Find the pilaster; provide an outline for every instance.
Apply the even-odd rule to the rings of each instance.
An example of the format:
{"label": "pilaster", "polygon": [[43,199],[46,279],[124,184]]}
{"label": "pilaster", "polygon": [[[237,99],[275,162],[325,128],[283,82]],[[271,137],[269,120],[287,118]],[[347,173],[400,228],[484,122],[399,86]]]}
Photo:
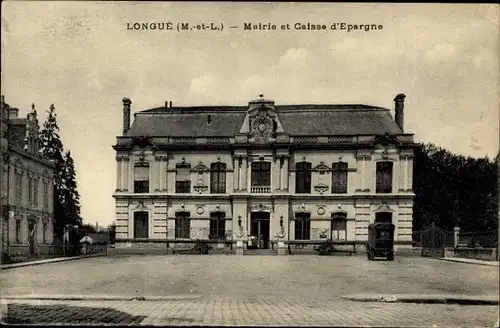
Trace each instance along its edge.
{"label": "pilaster", "polygon": [[122,178],[122,158],[117,156],[116,159],[117,166],[116,169],[116,191],[120,191],[121,190]]}

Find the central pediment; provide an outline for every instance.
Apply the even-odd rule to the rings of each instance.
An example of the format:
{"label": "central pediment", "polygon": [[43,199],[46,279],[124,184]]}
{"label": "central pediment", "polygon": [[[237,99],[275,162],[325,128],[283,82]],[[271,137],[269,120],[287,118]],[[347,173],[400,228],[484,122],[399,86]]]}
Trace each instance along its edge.
{"label": "central pediment", "polygon": [[249,107],[245,118],[239,132],[241,134],[247,134],[249,143],[267,143],[275,141],[277,133],[282,133],[283,129],[278,117],[276,108],[274,106],[274,101],[264,99],[262,94],[259,99],[249,102]]}

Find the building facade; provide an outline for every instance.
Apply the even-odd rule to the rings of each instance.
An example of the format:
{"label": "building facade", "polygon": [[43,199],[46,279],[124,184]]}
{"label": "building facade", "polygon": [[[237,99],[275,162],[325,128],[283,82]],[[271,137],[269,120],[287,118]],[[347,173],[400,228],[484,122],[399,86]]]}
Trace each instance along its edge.
{"label": "building facade", "polygon": [[169,240],[222,239],[244,242],[245,247],[269,248],[277,241],[330,239],[363,242],[367,240],[369,223],[387,220],[395,224],[395,247],[412,247],[412,209],[414,194],[412,190],[413,135],[404,132],[404,94],[395,97],[395,120],[388,109],[364,105],[275,105],[273,101],[261,98],[239,107],[174,107],[168,102],[162,107],[142,111],[134,114],[134,122],[130,125],[131,100],[123,98],[123,130],[115,145],[117,169],[116,189],[113,195],[116,207],[116,247],[137,247],[146,244],[161,245]]}
{"label": "building facade", "polygon": [[2,95],[1,102],[1,181],[1,216],[1,247],[2,259],[7,255],[12,258],[18,258],[35,257],[53,252],[53,165],[39,154],[39,126],[36,111],[34,105],[26,118],[19,117],[19,109],[8,106]]}

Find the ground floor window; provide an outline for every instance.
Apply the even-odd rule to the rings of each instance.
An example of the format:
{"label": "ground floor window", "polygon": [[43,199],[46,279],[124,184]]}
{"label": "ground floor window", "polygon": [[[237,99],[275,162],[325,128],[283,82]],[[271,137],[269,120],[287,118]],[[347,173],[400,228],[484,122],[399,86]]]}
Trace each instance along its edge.
{"label": "ground floor window", "polygon": [[181,214],[177,215],[176,214],[175,225],[175,238],[188,239],[190,238],[190,221],[189,216]]}
{"label": "ground floor window", "polygon": [[225,216],[222,212],[221,214],[217,213],[218,214],[212,214],[210,220],[210,232],[209,239],[225,239],[226,235],[226,223]]}
{"label": "ground floor window", "polygon": [[311,225],[310,214],[301,214],[296,216],[295,225],[295,239],[298,240],[310,240],[310,229]]}
{"label": "ground floor window", "polygon": [[15,227],[15,240],[16,244],[21,244],[21,220],[16,220]]}
{"label": "ground floor window", "polygon": [[149,236],[149,227],[148,212],[135,212],[134,215],[134,237],[135,239],[142,238],[148,238]]}
{"label": "ground floor window", "polygon": [[346,240],[347,225],[346,214],[344,213],[337,213],[332,215],[331,226],[331,239],[334,240]]}
{"label": "ground floor window", "polygon": [[47,222],[43,222],[43,229],[42,234],[43,240],[43,244],[46,244],[47,242],[46,237],[47,227],[48,223]]}

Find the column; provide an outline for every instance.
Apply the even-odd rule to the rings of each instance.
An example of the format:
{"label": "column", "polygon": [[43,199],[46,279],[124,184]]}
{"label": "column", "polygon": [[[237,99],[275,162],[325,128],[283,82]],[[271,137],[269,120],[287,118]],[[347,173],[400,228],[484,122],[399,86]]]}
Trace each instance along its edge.
{"label": "column", "polygon": [[154,165],[153,170],[155,173],[153,179],[152,186],[154,189],[154,191],[161,191],[162,187],[162,173],[161,156],[155,156],[155,167]]}
{"label": "column", "polygon": [[116,177],[116,191],[122,190],[121,189],[121,173],[122,167],[121,169],[122,158],[120,157],[116,157],[117,166]]}
{"label": "column", "polygon": [[248,160],[246,155],[244,156],[242,156],[242,169],[241,176],[242,174],[241,185],[241,190],[247,190],[247,176]]}
{"label": "column", "polygon": [[409,159],[406,155],[403,162],[404,168],[404,190],[408,190],[408,163]]}
{"label": "column", "polygon": [[285,156],[284,158],[283,171],[283,189],[287,191],[288,191],[288,180],[289,176],[288,167],[288,163],[289,159],[288,156]]}
{"label": "column", "polygon": [[239,164],[239,157],[235,156],[233,156],[233,191],[237,191],[239,188],[239,169],[240,171]]}
{"label": "column", "polygon": [[366,190],[365,177],[367,173],[366,170],[366,160],[365,156],[361,156],[362,168],[361,188],[362,191],[364,191]]}
{"label": "column", "polygon": [[274,158],[274,162],[271,180],[273,185],[274,186],[272,186],[274,190],[280,190],[281,188],[281,169],[280,158],[279,156],[275,156]]}
{"label": "column", "polygon": [[167,174],[168,167],[168,163],[169,161],[167,156],[163,157],[161,169],[161,173],[163,177],[163,181],[161,189],[164,191],[167,191],[168,189],[168,172]]}
{"label": "column", "polygon": [[121,189],[124,191],[129,191],[128,189],[129,183],[128,183],[130,172],[130,165],[129,158],[127,157],[123,157],[122,160],[122,182]]}
{"label": "column", "polygon": [[407,163],[407,190],[413,190],[413,156],[408,156]]}

